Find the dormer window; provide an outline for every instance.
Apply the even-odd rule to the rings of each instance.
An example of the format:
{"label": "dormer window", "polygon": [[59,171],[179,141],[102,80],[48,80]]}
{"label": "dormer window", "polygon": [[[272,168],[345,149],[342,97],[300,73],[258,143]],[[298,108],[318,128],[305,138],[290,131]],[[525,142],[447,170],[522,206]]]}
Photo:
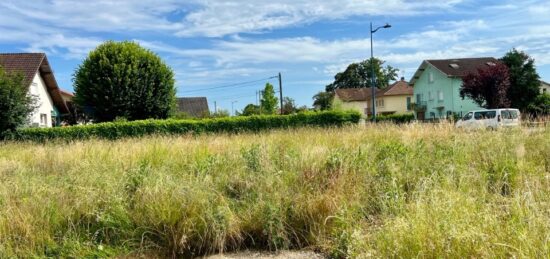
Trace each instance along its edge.
{"label": "dormer window", "polygon": [[492,62],[487,62],[486,64],[489,66],[496,66],[496,63]]}
{"label": "dormer window", "polygon": [[459,69],[459,65],[455,63],[451,63],[449,66],[454,69]]}

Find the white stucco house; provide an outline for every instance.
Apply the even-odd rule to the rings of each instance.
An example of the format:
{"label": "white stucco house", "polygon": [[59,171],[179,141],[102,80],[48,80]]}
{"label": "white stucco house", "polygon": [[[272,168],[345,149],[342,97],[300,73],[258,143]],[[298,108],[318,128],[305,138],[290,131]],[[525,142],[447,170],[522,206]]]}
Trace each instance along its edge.
{"label": "white stucco house", "polygon": [[70,112],[59,88],[45,53],[0,53],[0,67],[9,73],[20,73],[24,78],[24,85],[28,88],[28,93],[36,98],[37,102],[37,107],[31,115],[29,119],[29,126],[34,127],[52,127],[60,124],[62,116],[67,116]]}

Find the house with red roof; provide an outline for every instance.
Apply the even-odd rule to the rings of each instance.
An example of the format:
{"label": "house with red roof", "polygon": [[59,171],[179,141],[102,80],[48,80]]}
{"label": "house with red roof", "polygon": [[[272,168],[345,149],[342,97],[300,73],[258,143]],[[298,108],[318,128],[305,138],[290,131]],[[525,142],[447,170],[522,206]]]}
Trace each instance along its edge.
{"label": "house with red roof", "polygon": [[[383,89],[376,89],[375,98],[376,114],[386,115],[395,114],[400,114],[413,113],[412,108],[413,88],[402,78],[402,79]],[[372,88],[347,88],[345,89],[339,89],[335,90],[335,101],[341,105],[343,109],[351,109],[356,110],[367,116],[372,116]]]}
{"label": "house with red roof", "polygon": [[29,94],[35,97],[37,107],[31,115],[29,119],[29,126],[36,127],[51,127],[60,125],[63,116],[69,115],[70,111],[54,76],[53,70],[50,65],[45,53],[0,53],[0,67],[8,73],[18,73],[22,75],[24,79],[24,85],[28,90]]}

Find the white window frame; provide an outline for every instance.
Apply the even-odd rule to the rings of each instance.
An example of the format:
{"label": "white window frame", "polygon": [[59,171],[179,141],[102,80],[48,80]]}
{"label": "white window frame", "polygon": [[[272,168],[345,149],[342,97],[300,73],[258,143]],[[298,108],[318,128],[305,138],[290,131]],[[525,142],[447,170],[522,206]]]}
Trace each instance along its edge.
{"label": "white window frame", "polygon": [[444,96],[443,92],[444,91],[438,90],[438,101],[440,102],[444,101]]}
{"label": "white window frame", "polygon": [[434,76],[433,72],[430,71],[428,74],[429,77],[428,80],[429,83],[434,83]]}
{"label": "white window frame", "polygon": [[434,99],[434,98],[431,91],[428,91],[428,99],[429,101],[433,101]]}

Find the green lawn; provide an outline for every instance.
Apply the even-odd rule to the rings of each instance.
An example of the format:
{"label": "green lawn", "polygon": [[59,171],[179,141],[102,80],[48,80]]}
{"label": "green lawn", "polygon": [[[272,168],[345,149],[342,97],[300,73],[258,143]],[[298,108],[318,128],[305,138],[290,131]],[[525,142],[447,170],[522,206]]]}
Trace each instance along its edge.
{"label": "green lawn", "polygon": [[325,129],[313,128],[233,135],[190,135],[178,137],[148,137],[113,141],[99,140],[42,144],[9,142],[0,144],[0,257],[63,257],[145,255],[155,254],[183,257],[244,249],[274,250],[312,248],[334,257],[521,257],[546,258],[550,256],[550,127],[538,132],[528,130],[461,132],[446,124],[398,126],[383,124]]}

